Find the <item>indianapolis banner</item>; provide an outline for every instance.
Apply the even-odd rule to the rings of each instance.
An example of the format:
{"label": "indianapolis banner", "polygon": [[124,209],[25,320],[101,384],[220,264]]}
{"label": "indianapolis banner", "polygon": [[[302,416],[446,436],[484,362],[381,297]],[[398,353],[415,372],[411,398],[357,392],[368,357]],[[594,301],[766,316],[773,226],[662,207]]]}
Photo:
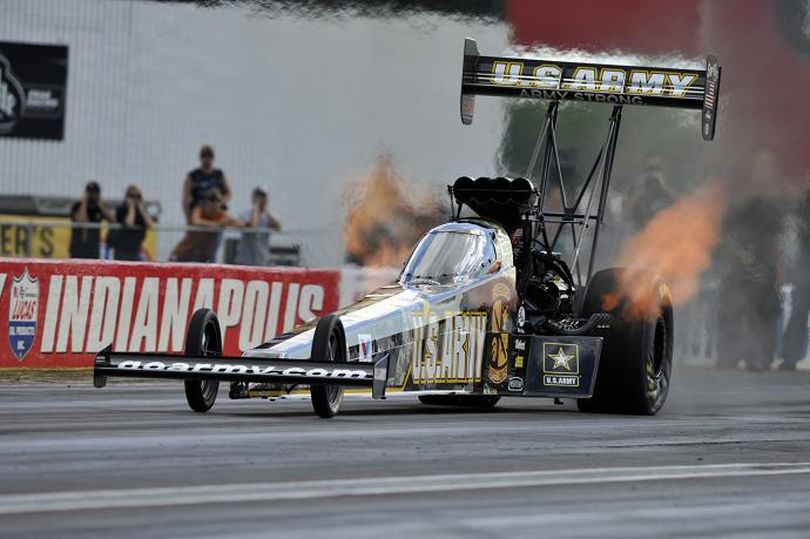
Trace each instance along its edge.
{"label": "indianapolis banner", "polygon": [[60,261],[0,259],[0,319],[8,319],[4,327],[0,328],[0,368],[91,367],[94,354],[108,345],[121,352],[159,352],[182,353],[185,343],[185,332],[194,310],[203,307],[216,309],[223,330],[224,352],[229,355],[237,355],[291,329],[299,323],[338,308],[340,276],[339,270],[291,268],[258,268],[222,265],[125,263],[101,261]]}

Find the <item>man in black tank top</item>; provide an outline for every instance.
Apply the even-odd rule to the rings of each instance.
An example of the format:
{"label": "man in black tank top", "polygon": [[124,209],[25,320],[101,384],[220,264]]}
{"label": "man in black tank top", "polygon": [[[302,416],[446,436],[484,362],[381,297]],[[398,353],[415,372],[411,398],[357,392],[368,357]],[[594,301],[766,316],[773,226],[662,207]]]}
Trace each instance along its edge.
{"label": "man in black tank top", "polygon": [[231,197],[231,192],[227,179],[222,170],[214,168],[214,152],[212,146],[206,145],[200,149],[200,158],[201,166],[188,173],[183,186],[183,209],[187,222],[190,223],[191,212],[194,207],[202,204],[208,191],[215,188],[220,193],[224,204],[227,204]]}

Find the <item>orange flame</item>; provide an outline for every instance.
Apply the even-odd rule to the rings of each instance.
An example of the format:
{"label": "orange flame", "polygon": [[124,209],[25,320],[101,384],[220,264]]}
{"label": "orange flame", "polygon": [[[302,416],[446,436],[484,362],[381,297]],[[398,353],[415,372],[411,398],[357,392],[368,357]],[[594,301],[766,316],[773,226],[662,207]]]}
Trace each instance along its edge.
{"label": "orange flame", "polygon": [[411,250],[424,232],[441,221],[441,207],[436,199],[428,195],[415,183],[396,172],[389,156],[383,155],[378,160],[370,174],[352,187],[357,197],[351,205],[346,222],[346,248],[348,261],[364,266],[379,267],[400,266],[409,255]]}
{"label": "orange flame", "polygon": [[624,301],[628,303],[630,315],[641,315],[652,312],[658,306],[652,304],[653,299],[639,284],[641,273],[648,272],[661,277],[670,288],[674,306],[688,303],[699,290],[699,277],[711,264],[712,251],[719,241],[721,220],[727,203],[724,191],[718,184],[709,184],[657,213],[640,232],[626,241],[621,250],[618,266],[636,269],[618,274],[619,288],[617,293],[603,297],[603,308],[610,311]]}

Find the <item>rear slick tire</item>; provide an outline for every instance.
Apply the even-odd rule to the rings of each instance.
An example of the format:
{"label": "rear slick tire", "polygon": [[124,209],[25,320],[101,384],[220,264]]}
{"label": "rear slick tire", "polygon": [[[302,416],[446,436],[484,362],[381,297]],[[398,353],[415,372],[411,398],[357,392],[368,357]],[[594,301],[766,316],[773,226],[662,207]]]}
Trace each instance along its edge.
{"label": "rear slick tire", "polygon": [[[326,362],[345,362],[347,349],[344,330],[338,315],[328,315],[321,318],[317,323],[313,337],[312,352],[312,360]],[[332,418],[339,412],[344,396],[344,388],[338,385],[328,384],[312,384],[310,388],[311,400],[314,412],[321,418]]]}
{"label": "rear slick tire", "polygon": [[[222,353],[222,340],[218,320],[215,313],[210,309],[203,308],[194,312],[186,336],[185,355],[195,357],[220,357]],[[219,387],[219,382],[215,380],[188,380],[184,382],[186,399],[189,406],[194,412],[203,413],[211,409],[216,400]]]}
{"label": "rear slick tire", "polygon": [[589,282],[583,306],[583,316],[604,311],[603,304],[605,296],[618,293],[624,272],[633,271],[634,285],[650,308],[639,311],[630,309],[626,302],[622,302],[611,312],[614,316],[609,332],[604,338],[596,381],[592,398],[577,400],[579,411],[597,413],[615,413],[641,415],[654,415],[661,409],[667,398],[671,381],[674,331],[672,300],[669,290],[661,279],[641,270],[616,268],[598,271]]}

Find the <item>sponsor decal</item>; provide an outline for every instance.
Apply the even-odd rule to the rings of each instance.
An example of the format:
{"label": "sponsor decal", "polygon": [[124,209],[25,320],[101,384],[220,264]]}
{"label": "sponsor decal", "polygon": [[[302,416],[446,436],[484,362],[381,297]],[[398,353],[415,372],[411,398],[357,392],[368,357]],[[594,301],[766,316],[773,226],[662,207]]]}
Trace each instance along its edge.
{"label": "sponsor decal", "polygon": [[518,330],[522,332],[526,321],[525,308],[521,305],[517,312],[517,318],[516,322]]}
{"label": "sponsor decal", "polygon": [[511,392],[522,392],[524,388],[524,382],[523,378],[519,377],[511,377],[508,381],[507,389]]}
{"label": "sponsor decal", "polygon": [[371,334],[359,334],[358,337],[359,350],[358,351],[358,361],[364,361],[371,360],[373,355],[373,340]]}
{"label": "sponsor decal", "polygon": [[526,349],[526,343],[525,339],[519,338],[515,340],[514,349],[520,351],[525,351]]}
{"label": "sponsor decal", "polygon": [[282,377],[299,377],[333,379],[373,379],[373,374],[364,370],[343,368],[317,368],[307,369],[300,367],[278,367],[273,365],[265,366],[237,363],[203,363],[169,362],[156,360],[148,361],[126,360],[113,367],[120,370],[145,372],[150,371],[217,374],[239,374]]}
{"label": "sponsor decal", "polygon": [[637,95],[633,96],[625,94],[619,94],[615,95],[564,91],[553,91],[534,89],[523,89],[519,97],[553,100],[574,100],[588,102],[616,104],[642,105],[644,101],[642,97]]}
{"label": "sponsor decal", "polygon": [[8,341],[12,352],[21,362],[31,350],[37,333],[37,318],[39,302],[39,283],[37,279],[30,276],[27,267],[20,276],[14,277],[10,291],[8,333]]}
{"label": "sponsor decal", "polygon": [[509,315],[511,300],[511,289],[503,283],[498,283],[493,288],[492,294],[493,300],[489,343],[490,347],[490,358],[487,370],[487,378],[490,383],[496,385],[502,384],[506,379],[508,371]]}
{"label": "sponsor decal", "polygon": [[503,301],[508,302],[511,297],[510,287],[502,282],[494,284],[492,292],[492,297],[493,303],[499,301]]}
{"label": "sponsor decal", "polygon": [[547,63],[526,65],[522,62],[497,60],[493,62],[490,80],[491,84],[526,87],[521,96],[560,100],[565,99],[617,103],[641,103],[644,95],[664,96],[680,98],[695,96],[702,98],[703,89],[694,86],[700,77],[697,71],[685,71],[631,68]]}
{"label": "sponsor decal", "polygon": [[416,317],[415,337],[411,360],[413,365],[411,377],[415,384],[464,383],[481,380],[481,359],[484,348],[487,320],[487,312],[466,312],[453,315],[441,320],[432,319],[425,324],[420,316]]}
{"label": "sponsor decal", "polygon": [[578,344],[566,343],[543,342],[543,384],[547,386],[570,387],[579,387],[580,383],[579,360],[579,348]]}
{"label": "sponsor decal", "polygon": [[493,384],[497,385],[503,383],[507,375],[507,360],[508,334],[492,334],[490,341],[490,361],[488,367],[488,381]]}
{"label": "sponsor decal", "polygon": [[523,368],[524,364],[524,356],[522,355],[516,355],[514,359],[514,364],[515,368],[519,368],[517,369]]}

